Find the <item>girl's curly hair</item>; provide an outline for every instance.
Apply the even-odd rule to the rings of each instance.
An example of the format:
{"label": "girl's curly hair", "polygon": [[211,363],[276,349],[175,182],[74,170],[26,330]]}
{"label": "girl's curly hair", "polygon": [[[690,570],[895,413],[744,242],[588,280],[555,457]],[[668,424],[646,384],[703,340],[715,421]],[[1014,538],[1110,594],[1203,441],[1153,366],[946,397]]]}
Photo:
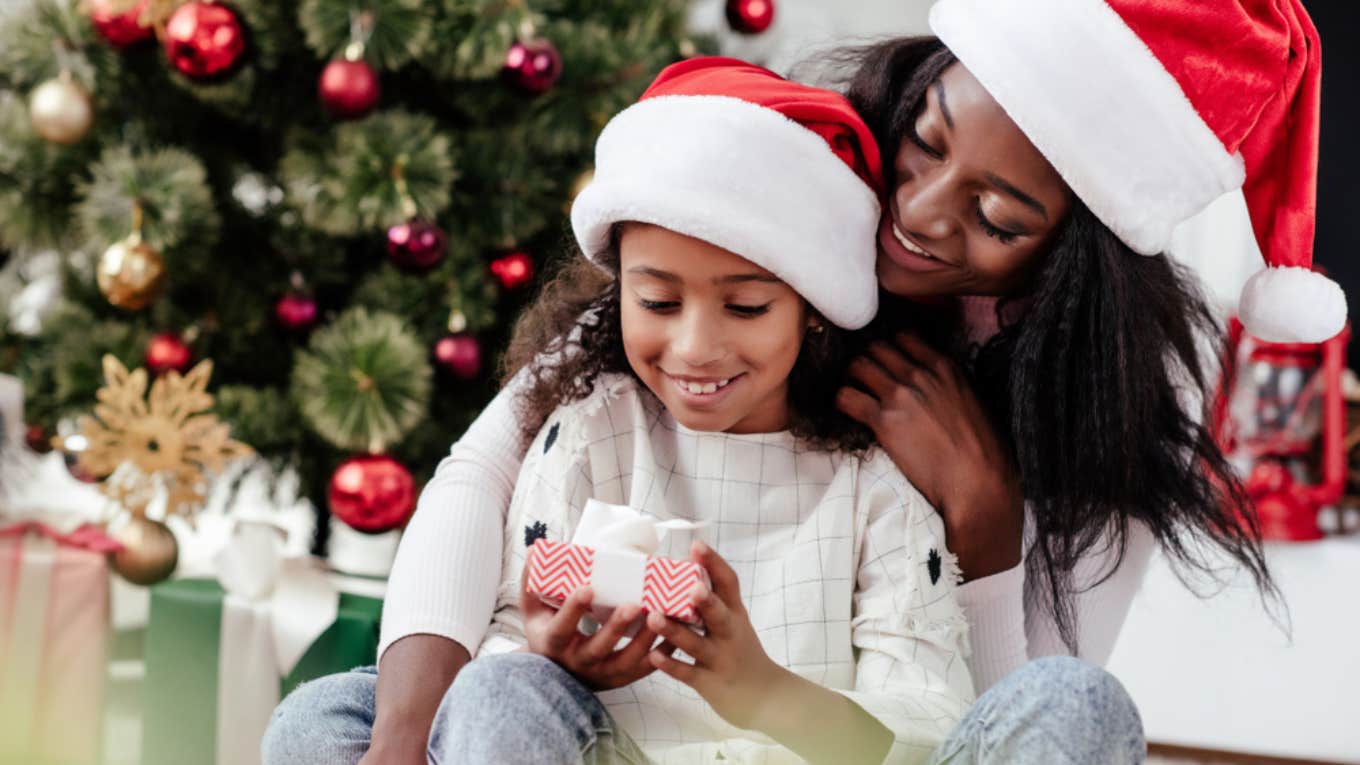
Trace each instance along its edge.
{"label": "girl's curly hair", "polygon": [[[522,439],[530,441],[556,407],[587,397],[602,374],[626,374],[637,378],[626,358],[622,340],[619,270],[619,247],[626,222],[612,227],[608,249],[601,256],[601,269],[577,250],[546,283],[533,304],[519,317],[502,363],[504,385],[522,371],[528,377],[516,400]],[[871,431],[834,409],[835,396],[857,347],[851,344],[854,335],[819,318],[823,330],[805,333],[803,344],[789,378],[790,431],[813,448],[861,453],[873,443]]]}

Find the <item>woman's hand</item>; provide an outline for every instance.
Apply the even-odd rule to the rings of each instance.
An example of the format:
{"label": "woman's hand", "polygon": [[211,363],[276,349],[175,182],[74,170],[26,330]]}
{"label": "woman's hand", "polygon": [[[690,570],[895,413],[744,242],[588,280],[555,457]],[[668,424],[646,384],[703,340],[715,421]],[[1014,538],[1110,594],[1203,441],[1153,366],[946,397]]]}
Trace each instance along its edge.
{"label": "woman's hand", "polygon": [[1024,519],[1023,497],[1014,463],[995,434],[983,410],[957,366],[912,333],[900,333],[895,344],[877,341],[851,365],[850,375],[864,390],[844,386],[837,395],[837,408],[870,428],[892,461],[943,516],[950,550],[957,556],[966,581],[1009,569],[1020,562]]}
{"label": "woman's hand", "polygon": [[[699,635],[687,626],[657,613],[648,614],[647,626],[666,639],[661,648],[650,654],[653,666],[698,692],[723,719],[740,728],[765,730],[762,716],[767,704],[778,705],[782,701],[773,690],[789,673],[769,658],[761,645],[740,598],[739,585],[735,572],[718,554],[702,542],[695,541],[691,551],[691,558],[707,570],[712,584],[712,590],[699,585],[691,596],[705,624],[706,635]],[[694,658],[694,664],[685,663],[669,655],[676,647]]]}
{"label": "woman's hand", "polygon": [[[643,612],[638,604],[626,604],[615,609],[609,619],[592,636],[579,632],[578,623],[589,611],[593,594],[588,586],[579,588],[557,610],[544,603],[522,584],[520,601],[528,650],[554,660],[593,690],[599,691],[622,687],[646,676],[656,669],[647,657],[658,635],[644,624],[628,645],[616,651],[614,647]],[[520,581],[527,582],[527,567]]]}

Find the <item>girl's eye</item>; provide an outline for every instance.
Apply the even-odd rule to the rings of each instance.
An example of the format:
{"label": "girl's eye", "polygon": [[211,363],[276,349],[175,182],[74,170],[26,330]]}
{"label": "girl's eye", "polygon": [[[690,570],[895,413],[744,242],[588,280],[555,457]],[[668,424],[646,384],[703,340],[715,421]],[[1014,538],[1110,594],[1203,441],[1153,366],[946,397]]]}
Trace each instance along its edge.
{"label": "girl's eye", "polygon": [[943,159],[943,153],[939,150],[926,143],[917,130],[915,124],[911,124],[908,129],[908,139],[930,158],[938,160]]}
{"label": "girl's eye", "polygon": [[768,312],[771,303],[766,304],[757,306],[730,304],[726,305],[726,308],[739,316],[749,318],[759,316]]}
{"label": "girl's eye", "polygon": [[996,226],[987,219],[979,204],[976,208],[977,218],[980,226],[984,232],[989,236],[997,239],[1004,244],[1011,244],[1020,234],[1016,232],[1009,231]]}
{"label": "girl's eye", "polygon": [[638,302],[639,306],[645,310],[660,313],[672,310],[679,306],[679,301],[656,301],[639,298]]}

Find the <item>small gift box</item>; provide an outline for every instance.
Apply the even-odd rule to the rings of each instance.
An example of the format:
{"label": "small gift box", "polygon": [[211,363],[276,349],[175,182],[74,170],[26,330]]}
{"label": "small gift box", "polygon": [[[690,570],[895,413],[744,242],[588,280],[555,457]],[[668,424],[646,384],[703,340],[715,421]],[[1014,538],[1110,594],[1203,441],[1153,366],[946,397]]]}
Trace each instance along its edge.
{"label": "small gift box", "polygon": [[317,560],[283,555],[282,535],[276,527],[254,521],[237,524],[231,543],[218,555],[216,579],[176,579],[152,588],[149,624],[145,641],[145,662],[142,765],[178,765],[191,762],[242,765],[259,764],[260,742],[278,700],[303,681],[375,662],[384,583],[338,576],[322,569]]}
{"label": "small gift box", "polygon": [[628,507],[609,505],[592,499],[588,502],[571,543],[563,543],[540,539],[529,549],[527,590],[557,608],[578,588],[588,584],[594,592],[595,616],[603,622],[612,609],[627,603],[639,603],[647,612],[658,612],[691,625],[698,625],[702,621],[688,597],[697,583],[709,584],[707,572],[697,563],[655,556],[663,532],[672,529],[695,529],[701,524],[677,520],[658,522]]}

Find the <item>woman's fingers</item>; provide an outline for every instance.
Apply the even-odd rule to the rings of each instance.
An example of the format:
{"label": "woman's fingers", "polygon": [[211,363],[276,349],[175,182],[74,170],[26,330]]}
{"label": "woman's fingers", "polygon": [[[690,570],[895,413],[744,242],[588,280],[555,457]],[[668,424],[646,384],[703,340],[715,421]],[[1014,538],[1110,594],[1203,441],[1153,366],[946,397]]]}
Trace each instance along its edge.
{"label": "woman's fingers", "polygon": [[844,414],[873,429],[881,413],[881,409],[879,401],[866,393],[853,387],[845,386],[838,391],[835,402],[836,407]]}
{"label": "woman's fingers", "polygon": [[868,347],[867,354],[895,380],[900,383],[908,385],[918,385],[922,375],[931,375],[929,371],[917,364],[914,359],[904,354],[899,348],[882,341],[874,341]]}
{"label": "woman's fingers", "polygon": [[897,381],[881,366],[873,358],[866,356],[858,356],[850,364],[847,371],[850,378],[864,387],[866,391],[881,401],[887,399],[898,385]]}
{"label": "woman's fingers", "polygon": [[949,358],[932,347],[914,333],[904,331],[897,334],[895,338],[898,348],[919,367],[927,370],[937,378],[944,379],[952,372],[953,365]]}

